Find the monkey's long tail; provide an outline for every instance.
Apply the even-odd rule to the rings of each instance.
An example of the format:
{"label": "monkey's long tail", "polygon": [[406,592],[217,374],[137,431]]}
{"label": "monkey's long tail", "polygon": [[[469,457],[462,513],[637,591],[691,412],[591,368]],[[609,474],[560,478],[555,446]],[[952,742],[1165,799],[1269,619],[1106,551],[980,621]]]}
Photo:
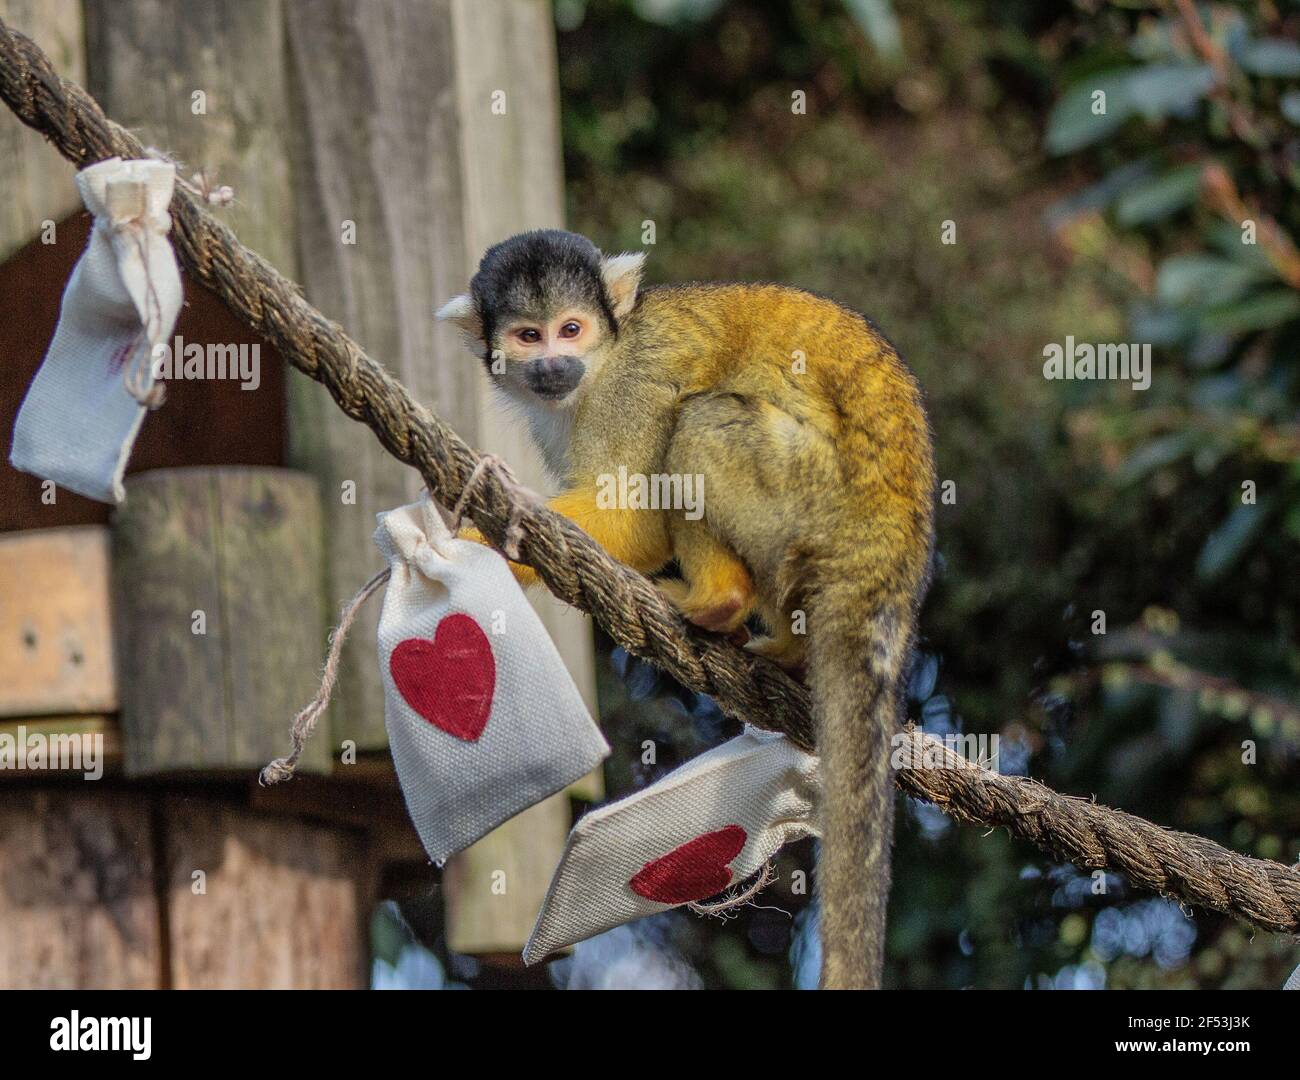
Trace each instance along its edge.
{"label": "monkey's long tail", "polygon": [[828,989],[872,989],[880,987],[890,880],[895,794],[890,765],[891,739],[901,721],[900,681],[911,643],[914,616],[909,599],[851,585],[853,569],[845,567],[846,575],[814,597],[810,606],[809,679],[814,697],[822,775],[821,846],[817,880],[821,905],[822,987]]}

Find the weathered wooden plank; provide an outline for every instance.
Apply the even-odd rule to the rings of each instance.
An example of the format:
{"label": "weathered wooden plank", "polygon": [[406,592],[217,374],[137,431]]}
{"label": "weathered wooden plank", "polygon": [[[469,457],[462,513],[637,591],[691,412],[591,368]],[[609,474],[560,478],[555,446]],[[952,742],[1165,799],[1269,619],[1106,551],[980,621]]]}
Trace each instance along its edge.
{"label": "weathered wooden plank", "polygon": [[[438,299],[463,286],[464,264],[455,84],[447,0],[415,4],[399,0],[377,0],[361,5],[341,0],[291,0],[285,7],[295,112],[299,119],[293,141],[295,173],[302,196],[296,203],[302,281],[307,296],[385,364],[422,400],[429,401],[468,439],[475,435],[477,371],[459,358],[454,334],[431,317]],[[334,612],[383,564],[371,540],[377,513],[413,500],[421,486],[417,474],[389,457],[369,432],[342,414],[324,389],[297,373],[290,381],[290,461],[321,477],[328,546],[328,599]],[[362,748],[384,746],[382,688],[373,652],[379,604],[362,611],[345,649],[333,720],[338,738],[354,738]]]}
{"label": "weathered wooden plank", "polygon": [[[0,263],[41,233],[43,222],[58,222],[81,206],[73,181],[74,169],[47,146],[43,138],[8,114],[0,119],[0,189],[5,195],[0,201]],[[33,39],[47,54],[59,72],[75,82],[84,83],[86,69],[81,0],[0,0],[0,18]]]}
{"label": "weathered wooden plank", "polygon": [[28,786],[0,789],[0,985],[12,989],[157,988],[160,984],[162,957],[148,796],[120,789],[81,786],[62,789],[39,789]]}
{"label": "weathered wooden plank", "polygon": [[[557,223],[562,217],[558,113],[549,4],[531,3],[462,5],[445,0],[416,5],[390,0],[366,4],[295,2],[285,5],[296,114],[301,118],[295,146],[295,174],[314,197],[297,202],[302,272],[306,293],[467,437],[501,453],[536,487],[544,486],[538,459],[519,428],[485,405],[490,390],[452,331],[430,318],[436,304],[463,288],[485,243],[517,229]],[[291,380],[291,459],[322,477],[329,544],[329,591],[339,605],[381,564],[371,542],[374,514],[414,497],[419,479],[387,457],[368,434],[342,415],[323,389],[302,378]],[[383,745],[380,682],[369,652],[379,611],[364,611],[346,651],[337,707],[340,734],[354,736],[362,746]],[[535,601],[589,703],[595,706],[589,628],[585,620],[539,592]],[[504,84],[514,96],[515,111],[503,119],[490,115],[491,89]],[[347,480],[355,485],[355,504],[341,500]]]}
{"label": "weathered wooden plank", "polygon": [[390,757],[385,753],[381,760],[337,770],[329,777],[297,775],[293,781],[264,787],[254,783],[249,789],[249,804],[252,809],[280,815],[292,815],[330,824],[347,826],[366,833],[365,845],[370,858],[380,867],[393,863],[428,864],[428,859],[408,812]]}
{"label": "weathered wooden plank", "polygon": [[469,954],[518,954],[529,937],[565,843],[570,817],[566,795],[560,794],[531,807],[447,863],[443,878],[448,948],[453,952]]}
{"label": "weathered wooden plank", "polygon": [[359,832],[239,809],[221,801],[198,797],[168,796],[165,805],[166,890],[172,985],[179,989],[347,989],[367,986],[367,947],[362,930],[370,911],[373,872]]}
{"label": "weathered wooden plank", "polygon": [[115,711],[118,704],[111,629],[109,571],[109,530],[101,526],[73,526],[0,536],[0,702],[0,717]]}
{"label": "weathered wooden plank", "polygon": [[[218,535],[230,733],[231,760],[258,766],[285,752],[289,719],[316,693],[326,633],[320,597],[323,577],[322,530],[319,494],[313,477],[287,470],[223,469],[212,473],[219,513]],[[305,753],[309,767],[328,768],[330,731],[326,723]]]}
{"label": "weathered wooden plank", "polygon": [[113,605],[127,774],[138,775],[166,769],[222,768],[228,760],[225,676],[226,628],[221,616],[216,504],[209,474],[201,470],[159,470],[126,479],[127,499],[115,515],[112,537]]}
{"label": "weathered wooden plank", "polygon": [[[285,78],[283,23],[279,0],[250,4],[234,0],[163,2],[156,0],[85,0],[87,84],[107,112],[186,164],[185,174],[204,168],[210,179],[234,187],[237,203],[222,213],[243,240],[291,276],[296,269],[290,167],[285,148],[290,120]],[[205,505],[172,507],[169,536],[135,534],[145,558],[171,558],[176,573],[137,563],[128,577],[143,584],[151,571],[162,580],[143,585],[142,602],[173,622],[181,611],[201,610],[208,613],[207,636],[191,634],[188,625],[169,625],[169,636],[155,641],[148,621],[129,627],[125,650],[151,679],[123,709],[138,727],[128,730],[127,771],[151,771],[167,763],[183,767],[252,766],[253,751],[236,737],[251,723],[272,728],[287,721],[280,699],[267,697],[268,716],[232,718],[240,703],[246,672],[221,667],[247,643],[245,626],[223,626],[212,617],[219,612],[217,493],[209,491]],[[162,710],[156,715],[139,708],[144,694]],[[308,671],[319,665],[320,634],[313,634],[316,657]],[[321,608],[317,590],[303,602]],[[317,612],[302,612],[314,629]],[[197,666],[192,669],[176,666],[180,658]],[[286,550],[283,569],[294,569]]]}
{"label": "weathered wooden plank", "polygon": [[[564,208],[558,84],[553,19],[549,0],[454,0],[452,26],[457,56],[456,74],[467,258],[463,268],[460,292],[486,247],[519,231],[564,225]],[[478,446],[505,458],[522,481],[537,491],[550,491],[549,482],[525,426],[500,406],[485,378],[476,382]],[[539,588],[531,597],[594,716],[598,715],[591,626],[589,617],[556,601]],[[603,791],[599,772],[574,791],[587,798],[599,798]],[[466,360],[463,348],[449,355]]]}
{"label": "weathered wooden plank", "polygon": [[[116,513],[113,540],[114,613],[120,647],[122,718],[129,776],[197,769],[256,769],[286,749],[289,720],[315,691],[325,634],[320,598],[322,563],[318,494],[312,478],[286,469],[198,469],[156,470],[127,478],[127,500]],[[327,723],[307,746],[300,768],[328,769],[330,746]]]}
{"label": "weathered wooden plank", "polygon": [[[464,284],[485,247],[521,230],[564,224],[557,74],[551,5],[545,0],[453,0],[451,11],[456,54],[457,102],[467,258],[461,275]],[[515,952],[526,940],[563,847],[570,817],[567,795],[560,794],[515,818],[448,863],[446,878],[448,939],[453,950],[475,953]],[[548,491],[548,481],[523,425],[501,411],[484,379],[478,382],[477,397],[479,447],[503,455],[523,482],[540,491]],[[594,715],[597,711],[590,625],[588,619],[538,590],[531,597]],[[582,797],[595,800],[603,793],[602,774],[597,770],[573,789]],[[507,893],[502,897],[491,892],[500,872],[506,873]]]}
{"label": "weathered wooden plank", "polygon": [[85,0],[87,88],[112,118],[140,133],[147,143],[166,150],[186,165],[184,176],[205,168],[210,179],[233,187],[238,201],[221,214],[244,242],[292,278],[295,254],[292,230],[294,193],[290,185],[290,166],[285,150],[289,127],[280,0]]}

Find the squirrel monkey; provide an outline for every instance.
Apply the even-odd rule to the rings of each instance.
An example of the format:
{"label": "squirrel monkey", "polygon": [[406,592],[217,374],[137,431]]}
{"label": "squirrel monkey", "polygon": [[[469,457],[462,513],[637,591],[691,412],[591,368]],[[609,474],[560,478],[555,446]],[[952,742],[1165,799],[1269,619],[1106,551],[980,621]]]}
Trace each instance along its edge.
{"label": "squirrel monkey", "polygon": [[[822,985],[829,988],[878,987],[882,965],[895,801],[889,763],[892,737],[900,721],[902,682],[931,565],[935,481],[931,440],[919,386],[892,346],[866,318],[829,300],[792,288],[769,284],[696,284],[641,288],[644,254],[604,255],[586,238],[554,229],[520,234],[487,250],[466,294],[451,299],[438,314],[457,324],[503,396],[518,409],[562,491],[548,506],[576,522],[614,558],[644,573],[655,574],[676,559],[682,577],[658,582],[686,618],[714,632],[734,633],[756,614],[771,632],[749,646],[789,668],[805,668],[814,700],[823,781],[822,848],[818,878],[824,934]],[[613,506],[608,493],[621,469],[627,477],[703,478],[702,513]],[[521,582],[532,583],[534,572],[516,565]]]}

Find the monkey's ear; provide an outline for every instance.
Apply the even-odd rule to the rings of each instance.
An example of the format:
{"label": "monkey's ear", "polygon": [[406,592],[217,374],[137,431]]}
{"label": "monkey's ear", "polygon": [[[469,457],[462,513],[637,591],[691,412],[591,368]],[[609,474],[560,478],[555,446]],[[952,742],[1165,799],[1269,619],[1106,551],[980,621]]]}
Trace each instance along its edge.
{"label": "monkey's ear", "polygon": [[460,294],[449,300],[436,314],[436,319],[453,322],[460,330],[466,341],[471,346],[483,344],[483,333],[482,322],[472,298],[469,294]]}
{"label": "monkey's ear", "polygon": [[601,275],[612,310],[617,321],[623,319],[635,305],[646,254],[638,252],[603,257],[601,263]]}

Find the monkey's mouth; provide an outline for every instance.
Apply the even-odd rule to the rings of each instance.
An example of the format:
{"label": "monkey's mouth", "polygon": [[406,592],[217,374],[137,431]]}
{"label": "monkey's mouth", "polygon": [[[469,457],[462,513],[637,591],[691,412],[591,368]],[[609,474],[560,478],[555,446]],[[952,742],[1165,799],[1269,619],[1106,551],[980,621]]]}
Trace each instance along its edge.
{"label": "monkey's mouth", "polygon": [[547,401],[560,401],[576,389],[585,372],[585,365],[577,357],[559,356],[540,358],[529,363],[525,376],[529,390]]}

